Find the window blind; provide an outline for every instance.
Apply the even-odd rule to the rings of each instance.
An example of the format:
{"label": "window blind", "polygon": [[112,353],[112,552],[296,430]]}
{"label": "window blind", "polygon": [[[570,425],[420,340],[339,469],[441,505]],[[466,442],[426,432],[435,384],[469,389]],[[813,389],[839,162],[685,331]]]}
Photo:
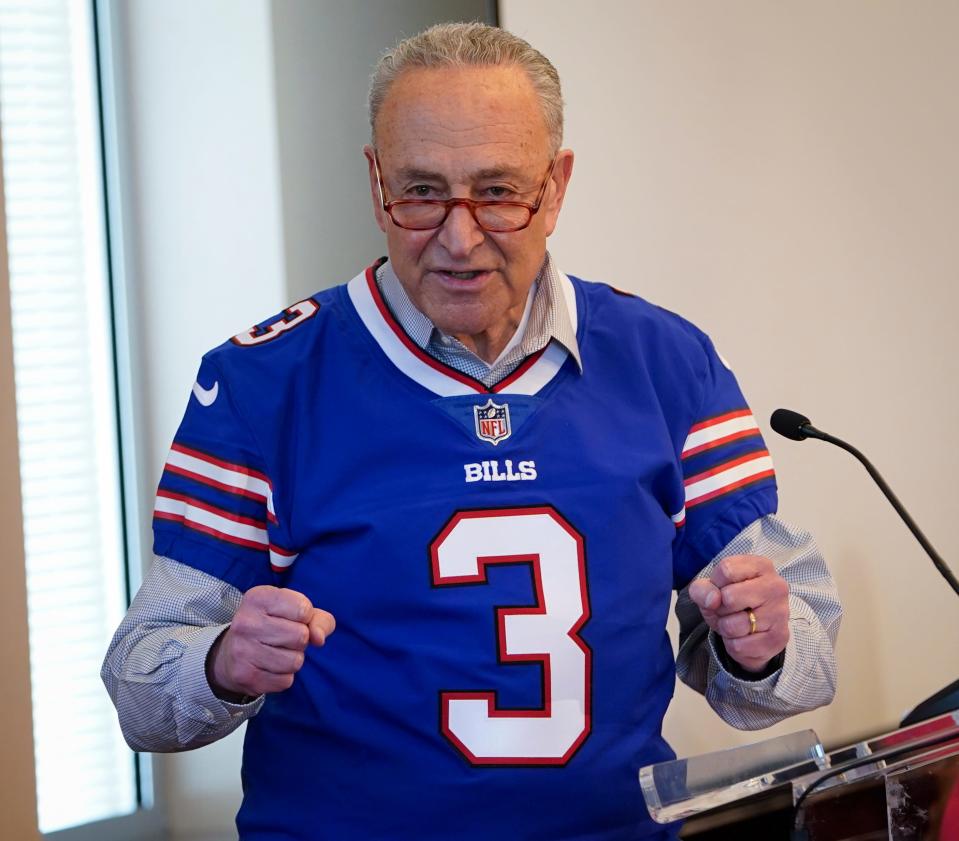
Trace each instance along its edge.
{"label": "window blind", "polygon": [[0,133],[5,190],[27,579],[39,826],[44,833],[134,811],[137,805],[133,756],[121,738],[114,712],[97,674],[105,648],[125,606],[122,518],[103,200],[99,145],[92,13],[83,0],[0,0]]}

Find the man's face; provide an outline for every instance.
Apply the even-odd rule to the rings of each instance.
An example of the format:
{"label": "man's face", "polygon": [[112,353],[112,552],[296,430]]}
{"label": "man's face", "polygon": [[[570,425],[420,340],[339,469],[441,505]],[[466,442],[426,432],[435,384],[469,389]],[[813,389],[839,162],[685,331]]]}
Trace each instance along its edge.
{"label": "man's face", "polygon": [[[523,71],[511,66],[407,70],[394,82],[377,118],[377,149],[387,199],[441,198],[534,202],[552,161],[547,129],[534,89]],[[419,232],[398,228],[381,208],[373,162],[373,149],[366,147],[376,220],[386,234],[392,266],[413,303],[442,331],[455,336],[485,359],[493,360],[512,335],[521,318],[529,290],[545,258],[546,239],[554,229],[572,167],[572,152],[560,151],[540,208],[526,229],[506,234],[483,231],[466,206],[455,205],[441,227]]]}

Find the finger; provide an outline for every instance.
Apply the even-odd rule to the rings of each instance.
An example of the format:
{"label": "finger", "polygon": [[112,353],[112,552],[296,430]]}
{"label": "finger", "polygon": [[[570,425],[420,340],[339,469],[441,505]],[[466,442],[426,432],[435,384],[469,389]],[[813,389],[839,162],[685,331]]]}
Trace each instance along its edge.
{"label": "finger", "polygon": [[727,653],[736,661],[747,668],[764,665],[784,650],[788,641],[788,628],[783,632],[763,632],[748,636],[727,639],[723,640]]}
{"label": "finger", "polygon": [[754,555],[734,555],[725,558],[715,565],[709,579],[720,589],[730,584],[744,581],[754,578],[767,571],[773,571],[772,562],[766,558]]}
{"label": "finger", "polygon": [[758,673],[764,671],[772,658],[742,658],[736,661],[739,667],[748,672]]}
{"label": "finger", "polygon": [[301,593],[288,589],[273,588],[264,604],[265,611],[271,616],[307,624],[312,614],[313,606],[309,599]]}
{"label": "finger", "polygon": [[311,644],[318,646],[324,645],[327,637],[335,631],[335,619],[332,614],[324,610],[318,608],[314,608],[308,624],[309,630],[309,637]]}
{"label": "finger", "polygon": [[305,661],[305,655],[303,651],[295,651],[283,648],[276,648],[265,645],[256,646],[251,655],[251,663],[257,670],[276,675],[294,674],[301,669]]}
{"label": "finger", "polygon": [[690,583],[688,591],[691,599],[701,610],[712,610],[719,606],[721,599],[720,589],[711,581],[707,579],[698,579]]}
{"label": "finger", "polygon": [[292,686],[295,678],[294,673],[277,674],[255,668],[241,685],[242,694],[259,696],[264,694],[284,691]]}
{"label": "finger", "polygon": [[745,609],[726,615],[717,617],[715,630],[725,639],[729,639],[771,632],[782,634],[784,632],[788,635],[789,610],[788,603],[781,607],[773,606],[766,606],[761,609],[752,610],[752,614],[755,619],[755,628],[750,621],[750,611]]}
{"label": "finger", "polygon": [[[748,611],[742,610],[726,616],[722,616],[717,619],[716,629],[725,640],[748,636],[751,632],[751,626]],[[757,611],[752,612],[756,619],[756,628],[754,633],[760,633],[768,630]]]}
{"label": "finger", "polygon": [[[216,686],[237,694],[258,695],[268,692],[282,691],[292,684],[297,664],[294,659],[281,666],[272,656],[267,646],[261,646],[241,640],[231,644],[224,634],[224,646],[221,650],[223,657],[214,661],[214,678]],[[302,652],[285,652],[289,655],[303,656]],[[263,663],[271,665],[271,669],[262,668]],[[283,651],[282,649],[273,649],[273,653]]]}
{"label": "finger", "polygon": [[292,620],[276,618],[264,612],[264,608],[254,603],[243,602],[232,620],[230,631],[233,637],[250,645],[265,644],[301,650],[306,646],[309,640],[309,633],[306,625]]}
{"label": "finger", "polygon": [[303,651],[310,642],[310,635],[309,626],[300,622],[264,615],[255,635],[256,640],[263,644],[275,647],[298,651]]}
{"label": "finger", "polygon": [[295,674],[275,674],[267,672],[260,672],[260,684],[263,688],[255,694],[261,694],[285,691],[291,687],[295,678]]}
{"label": "finger", "polygon": [[729,584],[721,589],[721,606],[716,609],[719,615],[726,615],[749,608],[755,610],[760,607],[780,605],[784,607],[788,601],[789,586],[782,578],[775,574],[770,574],[738,583]]}

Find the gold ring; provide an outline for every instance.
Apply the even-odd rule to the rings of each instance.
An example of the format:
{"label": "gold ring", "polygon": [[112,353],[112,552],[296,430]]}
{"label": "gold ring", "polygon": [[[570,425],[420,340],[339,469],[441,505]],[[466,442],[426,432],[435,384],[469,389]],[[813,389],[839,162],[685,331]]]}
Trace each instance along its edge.
{"label": "gold ring", "polygon": [[751,635],[757,632],[757,620],[756,616],[754,612],[751,608],[747,607],[745,611],[749,620],[749,630],[748,634]]}

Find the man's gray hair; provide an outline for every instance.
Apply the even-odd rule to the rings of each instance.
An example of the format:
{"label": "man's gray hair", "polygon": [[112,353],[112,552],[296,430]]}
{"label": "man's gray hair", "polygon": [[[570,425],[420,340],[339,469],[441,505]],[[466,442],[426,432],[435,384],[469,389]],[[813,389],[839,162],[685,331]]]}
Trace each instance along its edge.
{"label": "man's gray hair", "polygon": [[480,66],[517,66],[526,72],[541,103],[553,156],[562,144],[563,122],[563,104],[558,73],[549,60],[524,40],[500,28],[473,22],[437,24],[416,35],[402,41],[382,55],[372,75],[369,96],[369,113],[374,146],[376,142],[376,119],[392,84],[404,71],[417,68]]}

